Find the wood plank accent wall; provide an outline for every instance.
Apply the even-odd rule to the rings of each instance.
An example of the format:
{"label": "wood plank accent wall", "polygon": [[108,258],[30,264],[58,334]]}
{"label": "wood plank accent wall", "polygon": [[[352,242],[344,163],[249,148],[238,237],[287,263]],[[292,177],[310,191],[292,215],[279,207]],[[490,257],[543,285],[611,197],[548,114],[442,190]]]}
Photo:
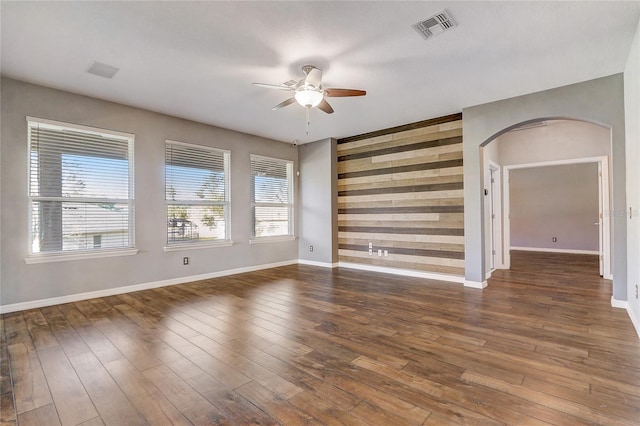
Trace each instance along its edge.
{"label": "wood plank accent wall", "polygon": [[[456,114],[405,126],[338,140],[337,148],[338,164],[338,219],[339,261],[457,275],[464,275],[463,181],[462,114]],[[378,257],[377,250],[388,250],[388,257]],[[368,242],[373,242],[373,255],[368,254]]]}

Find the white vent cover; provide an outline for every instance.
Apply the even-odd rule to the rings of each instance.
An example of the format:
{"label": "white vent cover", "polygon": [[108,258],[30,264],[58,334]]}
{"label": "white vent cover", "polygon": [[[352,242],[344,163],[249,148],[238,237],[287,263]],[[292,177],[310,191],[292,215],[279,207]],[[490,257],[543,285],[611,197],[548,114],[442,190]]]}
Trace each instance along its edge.
{"label": "white vent cover", "polygon": [[448,11],[444,10],[444,11],[411,26],[426,40],[445,31],[453,28],[458,25],[453,20]]}
{"label": "white vent cover", "polygon": [[119,71],[119,68],[114,67],[106,64],[94,61],[87,71],[88,73],[110,79]]}

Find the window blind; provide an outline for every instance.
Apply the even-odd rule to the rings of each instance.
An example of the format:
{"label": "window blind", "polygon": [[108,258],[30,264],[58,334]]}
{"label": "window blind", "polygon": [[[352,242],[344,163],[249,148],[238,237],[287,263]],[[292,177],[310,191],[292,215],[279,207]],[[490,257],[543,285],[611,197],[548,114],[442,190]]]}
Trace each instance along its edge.
{"label": "window blind", "polygon": [[167,206],[167,244],[178,244],[206,242],[229,239],[229,170],[230,152],[222,150],[167,140],[165,150],[165,187]]}
{"label": "window blind", "polygon": [[252,237],[293,236],[293,162],[289,161],[254,155],[251,155],[251,180],[252,216],[253,230]]}
{"label": "window blind", "polygon": [[31,253],[49,253],[133,247],[132,229],[133,213],[133,196],[131,176],[132,165],[133,137],[97,129],[93,130],[63,123],[29,120],[28,124],[29,154],[29,195],[31,206]]}

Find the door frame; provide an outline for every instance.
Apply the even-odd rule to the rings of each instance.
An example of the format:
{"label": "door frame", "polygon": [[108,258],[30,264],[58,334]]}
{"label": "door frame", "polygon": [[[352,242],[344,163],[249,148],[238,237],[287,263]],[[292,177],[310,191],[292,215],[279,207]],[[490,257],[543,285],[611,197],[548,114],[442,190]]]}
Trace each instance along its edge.
{"label": "door frame", "polygon": [[551,161],[503,166],[503,192],[503,230],[502,230],[504,242],[503,259],[505,268],[510,269],[510,249],[511,245],[510,232],[510,182],[509,175],[511,170],[517,169],[574,164],[597,163],[599,172],[599,230],[601,275],[606,279],[612,279],[611,266],[611,230],[610,218],[611,214],[610,193],[609,156],[600,156],[598,157],[593,157]]}
{"label": "door frame", "polygon": [[[489,197],[490,201],[489,214],[495,215],[495,217],[489,217],[489,230],[491,239],[489,256],[492,256],[493,265],[491,265],[490,272],[496,269],[506,269],[503,258],[503,246],[502,197],[502,170],[500,165],[490,160],[488,161],[489,173],[489,179],[491,180],[493,171],[493,182],[489,181]],[[491,252],[495,250],[495,254]]]}

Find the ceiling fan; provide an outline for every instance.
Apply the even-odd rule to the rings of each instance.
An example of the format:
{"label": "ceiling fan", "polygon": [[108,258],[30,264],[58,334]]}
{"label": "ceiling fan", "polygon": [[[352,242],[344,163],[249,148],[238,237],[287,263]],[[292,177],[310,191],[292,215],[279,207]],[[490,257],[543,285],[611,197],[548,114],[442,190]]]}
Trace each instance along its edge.
{"label": "ceiling fan", "polygon": [[307,121],[307,135],[309,126],[309,110],[315,107],[328,114],[335,112],[330,104],[326,101],[325,97],[343,97],[362,96],[366,95],[366,91],[353,89],[331,88],[323,88],[321,83],[322,77],[322,70],[311,65],[303,65],[301,70],[305,77],[298,81],[294,80],[290,80],[281,84],[252,83],[254,85],[267,88],[294,92],[292,97],[273,107],[272,110],[277,110],[297,102],[306,109]]}

